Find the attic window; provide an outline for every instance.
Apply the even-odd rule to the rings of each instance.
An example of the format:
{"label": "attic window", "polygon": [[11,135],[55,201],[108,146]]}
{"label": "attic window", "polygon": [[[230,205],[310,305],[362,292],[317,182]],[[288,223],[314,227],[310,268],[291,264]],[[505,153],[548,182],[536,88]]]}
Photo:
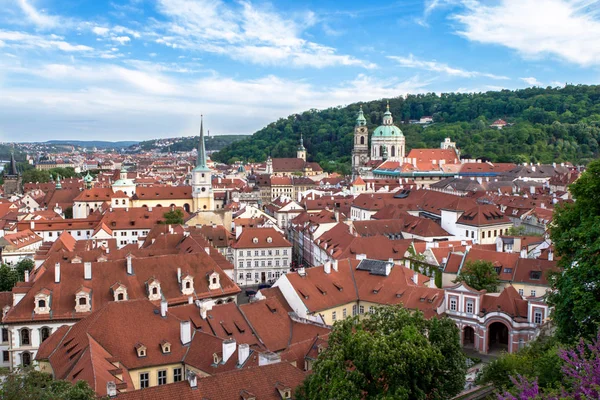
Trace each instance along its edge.
{"label": "attic window", "polygon": [[530,278],[533,280],[539,280],[541,277],[541,271],[531,271],[530,274]]}
{"label": "attic window", "polygon": [[258,238],[254,237],[256,238],[253,238],[253,243],[256,244],[258,243]]}
{"label": "attic window", "polygon": [[267,243],[272,243],[272,238],[270,237],[267,238]]}

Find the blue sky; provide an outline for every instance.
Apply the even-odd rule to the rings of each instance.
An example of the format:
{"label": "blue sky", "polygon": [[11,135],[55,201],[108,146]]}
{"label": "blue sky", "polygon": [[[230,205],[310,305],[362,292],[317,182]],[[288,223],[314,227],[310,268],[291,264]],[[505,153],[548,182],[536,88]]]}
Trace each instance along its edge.
{"label": "blue sky", "polygon": [[600,75],[600,0],[482,0],[322,1],[198,0],[0,0],[0,141],[38,141],[56,139],[132,140],[196,134],[201,113],[205,115],[205,126],[214,134],[252,133],[275,119],[311,108],[321,108],[413,93],[461,91],[465,93],[532,86],[558,86],[568,83],[596,84]]}

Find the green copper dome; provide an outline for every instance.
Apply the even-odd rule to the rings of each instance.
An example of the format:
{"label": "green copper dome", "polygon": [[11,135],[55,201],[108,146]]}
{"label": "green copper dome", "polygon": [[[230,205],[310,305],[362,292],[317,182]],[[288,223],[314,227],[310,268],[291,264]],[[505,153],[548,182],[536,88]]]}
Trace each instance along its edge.
{"label": "green copper dome", "polygon": [[362,109],[362,105],[360,105],[360,107],[357,119],[356,120],[356,125],[359,126],[365,126],[366,124],[366,120]]}
{"label": "green copper dome", "polygon": [[90,175],[89,170],[87,174],[84,178],[84,181],[88,183],[93,181],[93,177]]}
{"label": "green copper dome", "polygon": [[373,137],[392,137],[403,136],[403,134],[401,130],[397,127],[393,125],[383,125],[376,128],[373,134]]}

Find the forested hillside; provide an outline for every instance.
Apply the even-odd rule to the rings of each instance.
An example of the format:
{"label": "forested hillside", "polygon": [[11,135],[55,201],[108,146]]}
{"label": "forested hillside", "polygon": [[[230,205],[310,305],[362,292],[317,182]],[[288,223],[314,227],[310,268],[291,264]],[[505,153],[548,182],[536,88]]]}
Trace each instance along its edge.
{"label": "forested hillside", "polygon": [[[190,151],[198,146],[199,135],[192,137],[185,137],[173,139],[158,139],[140,142],[139,145],[142,150],[151,150],[157,148],[164,148],[174,152]],[[219,150],[230,144],[248,137],[247,135],[220,135],[216,136],[211,136],[205,137],[206,150],[210,151],[213,150]],[[170,143],[165,144],[166,140]]]}
{"label": "forested hillside", "polygon": [[[429,147],[437,147],[445,137],[451,137],[461,149],[463,156],[484,158],[498,162],[536,162],[547,163],[565,161],[577,163],[586,163],[599,156],[600,126],[600,86],[568,85],[563,88],[531,88],[513,91],[507,90],[483,93],[465,94],[461,93],[410,95],[406,98],[393,98],[389,100],[395,123],[402,129],[407,141],[407,149]],[[360,102],[346,106],[319,110],[310,110],[273,122],[246,139],[230,144],[211,157],[216,161],[230,163],[237,160],[250,161],[264,161],[269,154],[273,157],[287,157],[294,156],[301,132],[308,151],[309,160],[319,162],[324,169],[349,172],[353,129]],[[362,103],[370,131],[380,124],[385,110],[386,99]],[[409,125],[407,121],[427,115],[433,116],[435,123],[429,126]],[[500,131],[488,126],[499,117],[511,124]]]}

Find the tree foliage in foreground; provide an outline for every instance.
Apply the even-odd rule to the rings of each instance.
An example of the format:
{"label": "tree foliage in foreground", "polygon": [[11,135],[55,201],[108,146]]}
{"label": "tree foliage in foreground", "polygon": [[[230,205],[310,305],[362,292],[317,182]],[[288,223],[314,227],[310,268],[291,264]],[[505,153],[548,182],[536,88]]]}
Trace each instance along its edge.
{"label": "tree foliage in foreground", "polygon": [[496,292],[499,282],[498,274],[494,268],[493,264],[491,262],[483,260],[475,260],[473,261],[468,261],[463,267],[454,282],[464,282],[469,286],[477,290],[485,290],[488,292],[492,293]]}
{"label": "tree foliage in foreground", "polygon": [[24,275],[26,270],[31,271],[34,266],[33,260],[26,258],[18,262],[13,268],[5,264],[0,264],[0,291],[10,291],[14,287],[16,283],[20,281],[24,281]]}
{"label": "tree foliage in foreground", "polygon": [[306,400],[355,399],[448,399],[462,390],[465,383],[466,361],[460,345],[459,331],[454,322],[448,318],[426,320],[422,313],[410,311],[399,306],[379,307],[375,313],[364,319],[350,318],[336,323],[329,338],[328,347],[318,358],[311,373],[297,392],[297,398]]}
{"label": "tree foliage in foreground", "polygon": [[182,210],[180,209],[176,209],[171,211],[166,212],[163,214],[164,220],[162,223],[167,224],[176,224],[180,225],[184,224],[184,214]]}
{"label": "tree foliage in foreground", "polygon": [[73,385],[70,382],[58,380],[53,380],[51,375],[43,372],[36,371],[32,368],[27,368],[23,370],[16,370],[1,377],[0,382],[0,398],[4,400],[92,400],[96,399],[96,394],[90,387],[86,381],[81,380]]}
{"label": "tree foliage in foreground", "polygon": [[565,343],[574,343],[581,337],[590,340],[594,338],[600,327],[600,159],[589,164],[588,168],[569,189],[575,199],[575,203],[565,203],[555,209],[551,231],[551,238],[557,254],[561,256],[559,263],[565,272],[553,274],[551,281],[553,291],[549,292],[548,301],[554,308],[552,318],[557,327],[558,338]]}

